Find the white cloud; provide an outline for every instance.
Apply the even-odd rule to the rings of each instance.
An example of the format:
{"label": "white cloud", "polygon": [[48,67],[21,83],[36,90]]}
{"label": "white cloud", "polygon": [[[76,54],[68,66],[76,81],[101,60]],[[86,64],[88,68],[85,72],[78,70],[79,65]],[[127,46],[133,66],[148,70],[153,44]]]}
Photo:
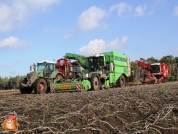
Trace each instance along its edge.
{"label": "white cloud", "polygon": [[176,49],[176,52],[178,52],[178,46]]}
{"label": "white cloud", "polygon": [[45,33],[50,32],[56,33],[61,31],[59,30],[61,29],[52,28],[44,28],[43,30]]}
{"label": "white cloud", "polygon": [[33,8],[45,8],[52,4],[56,4],[55,3],[59,2],[59,0],[22,0],[24,1]]}
{"label": "white cloud", "polygon": [[167,1],[163,0],[156,0],[155,5],[162,3],[165,3]]}
{"label": "white cloud", "polygon": [[80,48],[80,53],[86,56],[91,55],[95,53],[97,53],[109,51],[117,50],[123,47],[128,41],[128,37],[126,36],[125,36],[120,40],[117,38],[108,44],[104,43],[106,42],[101,39],[96,39],[92,41],[89,42],[89,44]]}
{"label": "white cloud", "polygon": [[45,10],[46,8],[52,4],[53,4],[59,1],[60,0],[16,0],[10,1],[12,0],[5,0],[7,1],[0,2],[0,33],[3,33],[12,30],[12,29],[20,27],[24,25],[29,18],[29,16],[34,15],[40,12]]}
{"label": "white cloud", "polygon": [[93,6],[91,7],[87,10],[83,11],[81,15],[79,17],[78,22],[78,26],[79,30],[84,31],[85,31],[95,28],[99,26],[99,21],[103,18],[104,18],[106,14],[105,10],[103,10],[100,8]]}
{"label": "white cloud", "polygon": [[175,6],[174,11],[174,13],[177,17],[178,15],[178,6]]}
{"label": "white cloud", "polygon": [[7,64],[4,64],[3,67],[6,68],[12,68],[12,66]]}
{"label": "white cloud", "polygon": [[22,58],[19,58],[15,61],[18,63],[22,61]]}
{"label": "white cloud", "polygon": [[64,39],[68,39],[74,36],[73,34],[66,34],[68,35],[64,35],[63,38]]}
{"label": "white cloud", "polygon": [[108,11],[111,12],[115,10],[117,10],[118,15],[121,16],[122,16],[122,14],[126,13],[130,13],[132,10],[132,6],[129,5],[125,3],[119,3],[119,4],[111,6],[110,10]]}
{"label": "white cloud", "polygon": [[146,6],[142,7],[144,6],[137,6],[135,10],[135,16],[144,16],[146,8]]}
{"label": "white cloud", "polygon": [[0,41],[0,48],[16,48],[23,47],[29,44],[29,43],[22,41],[20,41],[17,37],[11,36],[8,38],[3,39],[5,40]]}
{"label": "white cloud", "polygon": [[19,40],[17,37],[10,36],[10,37],[5,39],[1,41],[0,42],[0,48],[9,47],[11,48],[16,47]]}
{"label": "white cloud", "polygon": [[12,68],[12,66],[8,64],[3,64],[5,65],[0,65],[0,68],[7,68],[5,69],[9,68]]}

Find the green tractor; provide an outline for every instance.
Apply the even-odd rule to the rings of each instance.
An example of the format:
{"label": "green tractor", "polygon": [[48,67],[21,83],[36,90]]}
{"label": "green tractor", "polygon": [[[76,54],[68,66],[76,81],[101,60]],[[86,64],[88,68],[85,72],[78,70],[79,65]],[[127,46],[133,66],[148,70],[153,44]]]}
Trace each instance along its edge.
{"label": "green tractor", "polygon": [[21,81],[20,86],[20,90],[21,94],[32,93],[34,90],[34,93],[46,93],[50,91],[50,82],[54,79],[58,77],[60,73],[59,71],[55,69],[55,62],[48,61],[44,60],[46,61],[38,62],[37,61],[37,65],[33,64],[35,65],[30,66],[30,70],[33,72],[28,73],[26,77]]}

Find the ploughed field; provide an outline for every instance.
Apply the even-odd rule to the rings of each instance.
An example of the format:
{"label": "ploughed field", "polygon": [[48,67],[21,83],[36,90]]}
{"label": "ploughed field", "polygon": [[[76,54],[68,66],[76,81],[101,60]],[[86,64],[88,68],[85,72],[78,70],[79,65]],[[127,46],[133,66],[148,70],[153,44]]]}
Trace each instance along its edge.
{"label": "ploughed field", "polygon": [[[162,84],[142,85],[120,88],[115,88],[97,91],[78,92],[66,93],[33,94],[20,94],[18,90],[12,90],[0,91],[0,123],[3,123],[5,116],[12,115],[16,115],[20,125],[18,134],[43,134],[41,133],[48,134],[174,134],[178,133],[178,82],[168,82]],[[0,127],[0,133],[5,130],[1,127]],[[9,133],[14,133],[13,131]]]}

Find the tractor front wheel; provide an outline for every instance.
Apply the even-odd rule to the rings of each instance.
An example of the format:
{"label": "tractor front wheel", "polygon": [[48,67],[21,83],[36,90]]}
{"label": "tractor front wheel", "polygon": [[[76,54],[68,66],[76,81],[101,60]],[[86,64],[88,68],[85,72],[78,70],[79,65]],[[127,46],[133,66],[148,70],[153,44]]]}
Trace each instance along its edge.
{"label": "tractor front wheel", "polygon": [[33,89],[30,87],[23,87],[21,84],[22,82],[24,85],[25,81],[26,80],[22,80],[20,83],[20,92],[22,94],[28,94],[32,93]]}
{"label": "tractor front wheel", "polygon": [[37,79],[34,85],[34,89],[35,93],[42,94],[42,93],[46,93],[47,91],[47,83],[45,79],[41,78]]}
{"label": "tractor front wheel", "polygon": [[20,88],[20,93],[23,94],[27,93],[25,88],[21,87]]}
{"label": "tractor front wheel", "polygon": [[29,87],[21,87],[20,90],[21,94],[28,94],[32,93],[33,89]]}

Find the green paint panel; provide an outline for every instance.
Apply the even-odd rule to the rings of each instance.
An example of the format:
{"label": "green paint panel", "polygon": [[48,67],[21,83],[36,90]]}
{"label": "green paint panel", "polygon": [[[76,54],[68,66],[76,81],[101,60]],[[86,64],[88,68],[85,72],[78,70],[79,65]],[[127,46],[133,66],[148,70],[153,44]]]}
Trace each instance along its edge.
{"label": "green paint panel", "polygon": [[111,52],[107,52],[101,53],[105,55],[105,60],[106,64],[113,63],[114,65],[114,69],[111,73],[110,71],[109,78],[109,83],[116,83],[117,79],[123,74],[128,77],[129,75],[129,71],[131,70],[127,70],[130,68],[130,62],[128,62],[128,57],[127,55],[112,51]]}
{"label": "green paint panel", "polygon": [[75,81],[74,79],[74,81],[59,83],[55,83],[55,82],[51,85],[54,86],[55,90],[55,91],[59,91],[63,92],[68,91],[86,91],[90,89],[91,89],[91,85],[89,81],[87,80],[79,81]]}
{"label": "green paint panel", "polygon": [[109,83],[115,83],[115,78],[114,71],[113,73],[109,73]]}
{"label": "green paint panel", "polygon": [[59,72],[60,71],[56,70],[55,71],[54,70],[50,76],[50,78],[55,78],[56,76]]}
{"label": "green paint panel", "polygon": [[40,77],[44,77],[44,72],[42,71],[36,71],[35,74],[36,74]]}

